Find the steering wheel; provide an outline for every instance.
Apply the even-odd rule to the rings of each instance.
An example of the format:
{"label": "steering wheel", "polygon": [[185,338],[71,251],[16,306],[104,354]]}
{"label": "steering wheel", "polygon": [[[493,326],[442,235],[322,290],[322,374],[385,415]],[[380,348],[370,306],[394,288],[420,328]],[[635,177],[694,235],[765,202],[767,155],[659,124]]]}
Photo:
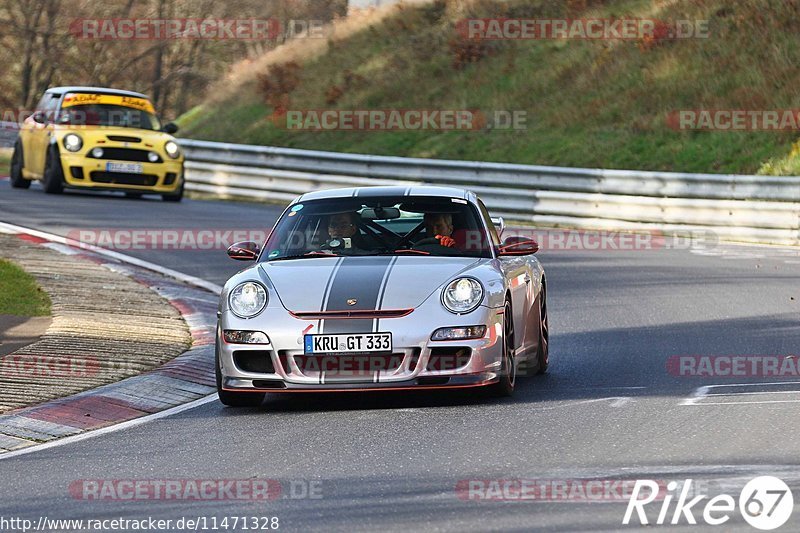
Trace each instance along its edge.
{"label": "steering wheel", "polygon": [[441,246],[439,239],[438,239],[434,237],[429,237],[421,240],[415,243],[414,244],[414,248],[419,247],[417,246],[434,245],[439,245]]}

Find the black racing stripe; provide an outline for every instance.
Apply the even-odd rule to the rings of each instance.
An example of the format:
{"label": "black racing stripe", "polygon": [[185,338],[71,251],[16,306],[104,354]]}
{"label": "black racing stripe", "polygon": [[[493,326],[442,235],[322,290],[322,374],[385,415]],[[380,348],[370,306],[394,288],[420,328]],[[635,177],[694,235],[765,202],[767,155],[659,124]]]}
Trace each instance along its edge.
{"label": "black racing stripe", "polygon": [[[332,282],[325,311],[368,310],[373,310],[377,309],[380,286],[384,276],[392,261],[393,257],[389,256],[379,257],[345,257]],[[324,333],[364,333],[372,331],[373,319],[325,319],[324,324]],[[348,305],[346,300],[355,298],[358,302],[354,305]]]}
{"label": "black racing stripe", "polygon": [[[339,258],[335,264],[327,281],[326,286],[324,290],[322,299],[320,305],[320,311],[324,311],[325,309],[326,298],[328,297],[333,280],[343,259],[344,258]],[[323,321],[320,319],[317,324],[317,331],[321,333],[323,325]]]}
{"label": "black racing stripe", "polygon": [[[385,278],[386,280],[380,288],[376,309],[382,309],[384,295],[388,284],[388,279],[391,274],[391,271],[394,267],[399,259],[399,256],[394,256],[391,261],[385,274]],[[379,326],[380,319],[375,319],[375,331],[380,331]]]}

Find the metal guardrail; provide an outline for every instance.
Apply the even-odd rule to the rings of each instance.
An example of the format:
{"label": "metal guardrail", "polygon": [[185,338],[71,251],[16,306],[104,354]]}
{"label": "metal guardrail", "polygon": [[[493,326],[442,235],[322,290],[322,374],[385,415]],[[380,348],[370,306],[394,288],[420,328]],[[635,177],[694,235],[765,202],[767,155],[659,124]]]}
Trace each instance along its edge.
{"label": "metal guardrail", "polygon": [[[800,244],[800,177],[698,174],[574,168],[369,155],[232,144],[182,139],[181,144],[187,155],[187,189],[224,197],[286,202],[305,192],[336,187],[380,185],[436,184],[468,188],[480,195],[493,215],[502,216],[510,220],[560,227],[711,232],[724,239],[775,244]],[[0,122],[0,147],[13,145],[18,133],[17,123]]]}
{"label": "metal guardrail", "polygon": [[187,154],[187,189],[228,197],[247,197],[265,200],[287,201],[304,192],[335,187],[419,183],[458,186],[472,190],[482,197],[492,214],[514,220],[554,226],[603,229],[638,229],[672,231],[710,231],[724,239],[777,244],[800,244],[800,177],[782,177],[675,173],[573,168],[380,156],[184,140],[180,143]]}

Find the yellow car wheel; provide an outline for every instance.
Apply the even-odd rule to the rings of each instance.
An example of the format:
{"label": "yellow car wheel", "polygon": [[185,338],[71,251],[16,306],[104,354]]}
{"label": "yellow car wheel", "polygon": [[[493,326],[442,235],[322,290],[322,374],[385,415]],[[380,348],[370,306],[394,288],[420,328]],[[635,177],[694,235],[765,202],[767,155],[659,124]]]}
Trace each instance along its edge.
{"label": "yellow car wheel", "polygon": [[45,193],[50,194],[59,194],[63,192],[64,184],[63,172],[59,153],[57,148],[54,144],[48,151],[45,167],[44,176],[42,182]]}
{"label": "yellow car wheel", "polygon": [[177,192],[173,194],[162,194],[162,200],[166,202],[181,202],[183,197],[184,189],[184,183],[181,184]]}
{"label": "yellow car wheel", "polygon": [[23,162],[22,146],[20,141],[18,140],[15,145],[10,167],[10,179],[12,187],[17,188],[26,189],[30,187],[31,181],[24,178],[22,174]]}

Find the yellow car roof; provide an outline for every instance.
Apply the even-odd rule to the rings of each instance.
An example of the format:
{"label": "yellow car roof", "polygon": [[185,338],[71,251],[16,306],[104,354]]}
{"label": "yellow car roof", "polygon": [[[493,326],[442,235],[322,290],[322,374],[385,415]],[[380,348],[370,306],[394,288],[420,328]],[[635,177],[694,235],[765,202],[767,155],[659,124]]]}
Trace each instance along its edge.
{"label": "yellow car roof", "polygon": [[138,98],[149,99],[149,97],[141,93],[137,92],[110,88],[95,87],[87,86],[62,86],[56,87],[48,88],[46,92],[56,92],[61,93],[72,92],[93,93],[123,96],[128,96]]}

